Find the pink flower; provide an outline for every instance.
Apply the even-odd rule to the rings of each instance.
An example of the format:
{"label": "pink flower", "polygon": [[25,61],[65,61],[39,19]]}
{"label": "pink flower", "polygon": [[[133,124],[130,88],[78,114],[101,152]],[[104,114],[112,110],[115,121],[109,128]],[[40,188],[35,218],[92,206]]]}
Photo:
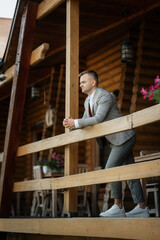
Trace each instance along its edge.
{"label": "pink flower", "polygon": [[158,83],[159,82],[155,83],[154,88],[155,89],[159,88],[158,87]]}
{"label": "pink flower", "polygon": [[158,75],[155,79],[155,85],[160,81],[159,77]]}
{"label": "pink flower", "polygon": [[146,91],[143,87],[142,89],[141,92],[144,96],[145,95],[147,94],[147,89]]}
{"label": "pink flower", "polygon": [[154,91],[154,88],[152,84],[149,88],[149,92],[150,92]]}
{"label": "pink flower", "polygon": [[141,91],[141,92],[143,96],[143,99],[146,99],[147,97],[147,89],[146,91],[143,87]]}
{"label": "pink flower", "polygon": [[148,96],[149,100],[154,100],[158,103],[160,103],[160,79],[158,75],[155,79],[155,83],[154,87],[152,84],[149,88],[147,92],[147,89],[142,88],[141,92],[143,96],[143,97],[145,100]]}
{"label": "pink flower", "polygon": [[145,95],[144,93],[143,98],[144,99],[148,98],[147,97],[147,94]]}
{"label": "pink flower", "polygon": [[52,155],[52,158],[55,158],[56,154],[56,153],[55,151]]}
{"label": "pink flower", "polygon": [[149,96],[149,100],[153,100],[152,99],[154,95],[154,93],[153,93]]}

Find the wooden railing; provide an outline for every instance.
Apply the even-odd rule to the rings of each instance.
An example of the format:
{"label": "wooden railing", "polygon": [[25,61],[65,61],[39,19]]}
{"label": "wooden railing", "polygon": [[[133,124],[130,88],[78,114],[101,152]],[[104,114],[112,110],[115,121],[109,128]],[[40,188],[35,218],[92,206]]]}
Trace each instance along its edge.
{"label": "wooden railing", "polygon": [[[28,233],[53,234],[54,235],[67,235],[86,236],[103,237],[141,239],[158,239],[160,233],[159,229],[160,225],[160,220],[155,218],[143,219],[120,219],[84,218],[64,219],[59,219],[0,219],[0,231]],[[86,173],[78,174],[52,179],[33,180],[20,182],[15,182],[13,192],[19,192],[41,190],[49,190],[66,189],[81,186],[98,184],[102,183],[134,179],[152,177],[160,175],[160,158],[156,159],[157,160],[143,162],[109,169],[93,171]],[[86,128],[46,139],[45,140],[32,143],[19,147],[18,152],[18,156],[24,156],[24,155],[53,147],[62,146],[76,142],[85,140],[130,129],[160,120],[160,104],[155,105],[155,106],[139,111],[127,116]],[[145,228],[145,233],[140,229]],[[63,225],[63,229],[58,228]],[[80,230],[82,225],[83,231]],[[51,223],[53,227],[51,228]]]}
{"label": "wooden railing", "polygon": [[78,142],[98,137],[120,132],[141,126],[147,124],[160,120],[160,104],[157,104],[157,105],[150,107],[140,111],[138,111],[129,115],[112,120],[95,125],[91,127],[86,128],[73,131],[56,136],[32,143],[19,147],[18,150],[17,156],[24,156],[24,155],[33,153],[52,148],[63,146],[77,142]]}

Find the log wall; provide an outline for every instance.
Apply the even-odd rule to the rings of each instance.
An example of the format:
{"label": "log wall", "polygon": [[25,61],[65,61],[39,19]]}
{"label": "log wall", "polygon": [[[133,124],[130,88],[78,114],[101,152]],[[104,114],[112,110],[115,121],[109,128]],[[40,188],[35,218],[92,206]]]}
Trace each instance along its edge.
{"label": "log wall", "polygon": [[[137,95],[136,106],[135,111],[137,111],[155,104],[154,100],[150,101],[147,99],[143,99],[143,98],[140,92],[142,88],[143,87],[148,89],[149,85],[154,85],[154,80],[158,74],[159,76],[160,74],[159,68],[160,64],[160,33],[159,31],[160,27],[159,12],[153,14],[148,16],[145,18],[144,31],[143,43],[142,54],[142,58],[139,75],[139,80],[137,88]],[[148,125],[137,128],[137,143],[135,149],[135,154],[138,155],[141,150],[160,150],[160,144],[159,146],[160,138],[160,131],[159,122],[155,123],[153,123]]]}

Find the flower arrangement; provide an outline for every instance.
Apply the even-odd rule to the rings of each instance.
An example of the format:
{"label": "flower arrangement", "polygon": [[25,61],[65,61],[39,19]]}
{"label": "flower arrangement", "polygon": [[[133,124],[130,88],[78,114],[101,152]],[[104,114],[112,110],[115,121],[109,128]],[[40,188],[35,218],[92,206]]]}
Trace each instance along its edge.
{"label": "flower arrangement", "polygon": [[143,97],[145,100],[148,96],[149,100],[156,100],[157,103],[160,103],[160,79],[158,75],[155,79],[155,83],[153,87],[153,85],[150,86],[148,90],[143,88],[142,88],[141,92],[143,96]]}
{"label": "flower arrangement", "polygon": [[53,154],[52,152],[51,159],[52,169],[56,169],[58,172],[58,170],[62,170],[64,167],[64,155],[62,154],[57,154],[55,151]]}
{"label": "flower arrangement", "polygon": [[56,152],[52,153],[50,162],[49,160],[47,160],[37,161],[37,165],[39,165],[43,167],[43,166],[47,166],[50,170],[53,170],[60,171],[64,169],[64,155],[62,154],[57,154]]}

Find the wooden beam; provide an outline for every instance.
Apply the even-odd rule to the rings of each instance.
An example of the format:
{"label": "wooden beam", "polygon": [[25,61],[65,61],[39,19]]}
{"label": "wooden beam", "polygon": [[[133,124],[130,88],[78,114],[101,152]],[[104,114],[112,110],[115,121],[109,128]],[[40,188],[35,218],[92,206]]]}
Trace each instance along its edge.
{"label": "wooden beam", "polygon": [[[66,78],[65,101],[65,117],[71,116],[77,120],[79,111],[78,112],[79,106],[79,82],[78,78],[79,70],[79,0],[67,0],[66,13]],[[65,170],[65,175],[74,174],[77,172],[78,166],[78,143],[73,143],[75,144],[65,146],[65,165],[64,172]],[[77,212],[77,193],[76,189],[72,189],[64,192],[64,213],[70,213]],[[69,133],[69,129],[65,129],[65,133]]]}
{"label": "wooden beam", "polygon": [[2,82],[1,83],[0,87],[4,85],[2,84],[4,84],[10,80],[12,80],[14,76],[15,69],[15,65],[12,66],[8,69],[6,70],[5,75],[5,80]]}
{"label": "wooden beam", "polygon": [[[34,50],[33,50],[31,55],[30,66],[33,66],[37,64],[41,61],[45,59],[45,55],[49,48],[49,44],[47,43],[43,43],[43,44]],[[0,87],[2,87],[7,83],[12,80],[14,75],[15,69],[15,65],[12,66],[8,69],[6,70],[5,75],[5,79],[4,81],[0,83]]]}
{"label": "wooden beam", "polygon": [[70,132],[46,139],[25,145],[18,148],[18,151],[17,156],[21,156],[32,153],[42,151],[40,150],[45,150],[53,147],[53,148],[67,145],[73,143],[90,139],[115,133],[127,130],[134,128],[160,120],[160,104],[157,104],[157,105],[141,110],[129,115],[125,116],[112,120],[95,125],[94,126],[76,130]]}
{"label": "wooden beam", "polygon": [[0,162],[2,162],[3,158],[3,152],[1,152],[0,155]]}
{"label": "wooden beam", "polygon": [[131,100],[130,113],[132,113],[136,111],[137,94],[139,89],[139,85],[138,87],[139,82],[141,66],[142,62],[143,50],[143,44],[144,32],[145,24],[145,20],[143,20],[140,25],[139,40],[138,39],[137,50],[137,54],[136,67],[135,67],[133,83],[132,94]]}
{"label": "wooden beam", "polygon": [[100,237],[107,238],[128,239],[151,240],[152,239],[158,240],[160,235],[160,218],[144,218],[140,219],[120,218],[71,218],[49,219],[40,219],[0,219],[0,231],[12,232],[13,233],[24,233],[54,235],[74,236],[95,237],[102,238]]}
{"label": "wooden beam", "polygon": [[126,71],[126,63],[122,63],[121,68],[122,66],[121,75],[120,82],[119,91],[118,100],[117,104],[120,111],[121,111],[123,101],[124,95],[125,85]]}
{"label": "wooden beam", "polygon": [[28,80],[29,66],[30,61],[33,42],[33,38],[35,26],[37,11],[38,4],[34,2],[28,1],[26,6],[22,15],[20,30],[18,45],[15,67],[15,71],[13,80],[12,91],[9,108],[9,112],[7,125],[5,138],[3,160],[1,169],[0,190],[0,217],[9,217],[10,213],[10,207],[11,203],[12,193],[14,178],[16,158],[17,149],[18,149],[20,133],[23,115],[23,111],[25,100],[27,81]]}
{"label": "wooden beam", "polygon": [[47,43],[43,43],[42,45],[35,49],[32,53],[31,58],[30,65],[33,66],[37,64],[43,60],[45,59],[45,55],[49,48],[49,44]]}
{"label": "wooden beam", "polygon": [[51,12],[66,0],[43,0],[39,5],[38,9],[37,18],[39,20],[40,20],[50,13]]}
{"label": "wooden beam", "polygon": [[87,186],[96,184],[100,184],[120,181],[136,179],[153,177],[158,176],[160,175],[160,159],[157,159],[157,160],[140,163],[132,164],[118,167],[102,170],[91,171],[86,173],[78,174],[67,176],[57,178],[37,180],[31,180],[19,182],[15,183],[13,191],[16,192],[32,191],[39,190],[54,190],[72,188],[82,186]]}

